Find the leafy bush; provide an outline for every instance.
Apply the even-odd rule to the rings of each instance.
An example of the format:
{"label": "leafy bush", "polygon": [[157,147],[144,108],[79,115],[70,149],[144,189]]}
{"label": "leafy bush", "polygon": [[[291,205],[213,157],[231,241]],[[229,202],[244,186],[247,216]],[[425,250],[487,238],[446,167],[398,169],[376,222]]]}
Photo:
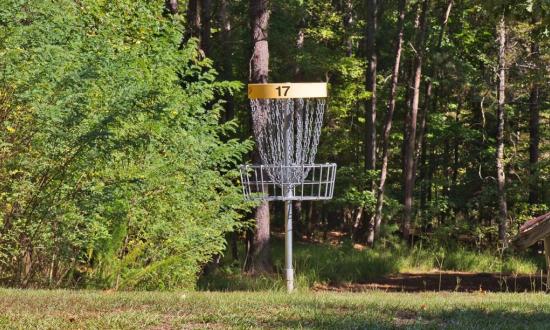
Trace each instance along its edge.
{"label": "leafy bush", "polygon": [[240,86],[234,83],[218,82],[209,61],[200,59],[192,42],[180,49],[181,29],[178,22],[162,17],[162,2],[120,1],[21,1],[5,0],[0,7],[0,90],[2,122],[0,128],[0,280],[12,285],[86,286],[156,289],[193,288],[199,267],[224,248],[223,234],[235,227],[242,205],[233,165],[251,146],[234,140],[222,142],[221,135],[234,129],[234,124],[218,125],[220,105],[213,102],[215,93],[234,90]]}

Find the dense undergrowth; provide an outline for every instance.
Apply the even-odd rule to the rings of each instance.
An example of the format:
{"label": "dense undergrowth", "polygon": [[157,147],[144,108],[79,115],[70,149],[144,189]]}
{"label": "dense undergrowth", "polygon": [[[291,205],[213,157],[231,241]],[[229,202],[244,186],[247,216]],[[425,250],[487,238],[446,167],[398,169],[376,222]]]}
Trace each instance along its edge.
{"label": "dense undergrowth", "polygon": [[219,81],[210,61],[201,58],[194,42],[180,45],[182,23],[163,16],[164,2],[120,1],[21,1],[5,0],[0,6],[0,286],[60,288],[177,289],[193,288],[201,266],[224,247],[224,235],[237,227],[246,207],[236,182],[235,164],[251,148],[250,143],[227,138],[227,134],[235,130],[235,122],[219,124],[219,115],[223,107],[215,95],[237,90],[241,84]]}
{"label": "dense undergrowth", "polygon": [[[371,249],[356,250],[350,242],[345,241],[337,246],[324,243],[297,242],[294,248],[294,262],[297,286],[303,290],[319,284],[361,283],[391,274],[409,272],[453,271],[488,273],[519,274],[533,274],[544,267],[543,257],[522,256],[501,254],[491,251],[475,251],[465,248],[438,248],[419,244],[410,249],[403,245],[381,246]],[[284,272],[284,241],[274,240],[272,247],[275,274],[254,277],[247,275],[243,270],[243,259],[235,260],[228,255],[224,256],[219,266],[201,277],[198,284],[200,290],[281,290],[285,289]]]}

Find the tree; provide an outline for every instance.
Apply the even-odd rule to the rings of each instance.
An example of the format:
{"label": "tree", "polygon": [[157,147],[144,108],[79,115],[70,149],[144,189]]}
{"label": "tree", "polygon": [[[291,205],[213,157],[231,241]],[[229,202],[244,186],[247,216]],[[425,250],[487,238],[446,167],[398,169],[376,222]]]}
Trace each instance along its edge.
{"label": "tree", "polygon": [[[437,90],[434,91],[434,81],[440,79],[440,68],[442,55],[441,50],[444,36],[453,4],[453,0],[448,0],[442,15],[439,27],[439,34],[437,37],[437,42],[432,52],[426,56],[431,57],[432,61],[425,75],[427,78],[423,102],[424,104],[418,115],[419,125],[415,148],[414,165],[414,172],[415,174],[420,166],[420,179],[426,181],[420,187],[421,191],[420,196],[420,209],[425,208],[427,198],[431,189],[431,178],[434,163],[432,155],[428,156],[428,148],[426,136],[427,134],[427,125],[430,114],[435,108],[437,100]],[[444,142],[445,146],[445,154],[448,154],[449,147],[447,147],[449,143],[448,140]],[[430,164],[426,167],[426,161],[429,156]],[[448,188],[444,190],[448,194]],[[449,159],[449,156],[443,159]],[[457,114],[456,120],[459,119]],[[435,94],[432,98],[432,93]]]}
{"label": "tree", "polygon": [[[249,5],[249,14],[252,46],[250,62],[249,82],[254,83],[267,83],[269,74],[269,59],[268,36],[268,29],[270,13],[270,0],[250,0]],[[250,243],[250,261],[247,265],[248,271],[252,273],[260,273],[271,272],[272,268],[270,246],[270,218],[269,205],[267,201],[262,201],[255,211],[256,225],[252,239]],[[260,162],[259,152],[255,149],[253,156],[255,162]],[[256,125],[263,123],[254,123]]]}
{"label": "tree", "polygon": [[202,0],[201,15],[201,26],[200,49],[204,52],[205,56],[210,56],[210,50],[211,28],[212,4],[212,0]]}
{"label": "tree", "polygon": [[202,1],[198,0],[189,0],[187,4],[186,17],[187,24],[186,26],[185,33],[184,42],[186,42],[191,38],[196,38],[200,40],[201,36],[201,11],[202,13],[201,7]]}
{"label": "tree", "polygon": [[[304,36],[305,23],[303,18],[298,24],[298,32],[296,36],[296,40],[295,44],[296,50],[296,57],[293,64],[293,76],[294,81],[302,81],[303,71],[300,67],[298,59],[302,52],[304,47],[305,35]],[[303,206],[302,201],[298,200],[292,202],[292,209],[293,220],[297,225],[294,231],[295,234],[301,234],[303,231],[302,215],[303,211]]]}
{"label": "tree", "polygon": [[[365,167],[367,171],[371,171],[375,169],[376,161],[376,91],[377,83],[376,84],[377,69],[376,38],[377,26],[377,0],[367,0],[367,19],[366,42],[367,65],[366,76],[366,90],[370,93],[370,97],[366,100],[365,109],[366,126],[365,133]],[[368,225],[368,231],[367,240],[368,244],[372,245],[374,240],[375,220],[373,215],[370,219]],[[375,183],[373,181],[371,185],[373,192],[375,189]]]}
{"label": "tree", "polygon": [[[432,98],[433,82],[439,75],[439,71],[437,67],[437,63],[433,63],[430,67],[427,75],[429,78],[426,83],[424,102],[424,106],[422,107],[422,111],[419,115],[420,125],[418,129],[418,137],[416,141],[416,148],[415,163],[414,167],[416,172],[419,157],[421,152],[425,152],[425,142],[426,124],[428,119],[429,113],[434,101]],[[433,52],[434,56],[438,56],[441,49],[444,35],[453,4],[453,0],[449,0],[443,14],[439,28],[439,34],[437,43]]]}
{"label": "tree", "polygon": [[[529,145],[529,167],[530,171],[529,186],[529,203],[534,204],[539,203],[539,192],[538,177],[539,155],[540,133],[540,112],[539,85],[537,81],[531,82],[531,87],[529,101],[529,132],[530,136]],[[534,67],[538,68],[539,49],[536,41],[533,41],[531,47],[531,53],[533,57]]]}
{"label": "tree", "polygon": [[507,246],[506,234],[508,215],[506,196],[505,185],[506,180],[505,176],[504,161],[504,136],[505,114],[505,92],[506,84],[505,77],[506,63],[505,59],[506,53],[506,26],[505,17],[503,13],[497,25],[498,45],[498,75],[497,104],[497,112],[496,155],[497,181],[498,207],[499,211],[498,216],[498,229],[499,239],[503,247]]}
{"label": "tree", "polygon": [[382,221],[385,187],[388,168],[390,135],[393,121],[393,116],[395,109],[401,57],[404,32],[404,23],[406,4],[407,0],[400,0],[398,7],[398,34],[397,34],[394,57],[395,59],[392,71],[391,79],[390,94],[387,104],[387,110],[384,125],[382,139],[382,161],[380,173],[380,177],[377,192],[377,199],[374,220],[374,237],[370,239],[370,232],[369,234],[369,238],[374,244],[374,238],[377,238],[380,232],[380,226]]}
{"label": "tree", "polygon": [[[233,74],[233,69],[232,38],[233,38],[232,31],[232,25],[230,13],[230,5],[228,0],[220,0],[218,6],[218,19],[220,26],[220,35],[218,41],[220,47],[224,52],[226,56],[223,56],[218,62],[220,67],[219,71],[222,79],[230,81],[234,79]],[[226,92],[225,98],[224,113],[222,117],[223,121],[225,122],[233,119],[235,114],[234,109],[234,103],[233,96],[227,93]]]}
{"label": "tree", "polygon": [[416,146],[417,118],[419,105],[420,91],[420,84],[421,80],[424,51],[424,44],[427,25],[427,19],[429,7],[429,0],[424,0],[422,6],[419,24],[419,32],[417,41],[415,45],[415,59],[414,61],[412,94],[410,109],[407,115],[406,122],[407,132],[404,147],[404,199],[403,219],[401,225],[402,235],[405,240],[409,239],[412,215],[413,213],[413,197],[415,181],[415,170],[414,165]]}

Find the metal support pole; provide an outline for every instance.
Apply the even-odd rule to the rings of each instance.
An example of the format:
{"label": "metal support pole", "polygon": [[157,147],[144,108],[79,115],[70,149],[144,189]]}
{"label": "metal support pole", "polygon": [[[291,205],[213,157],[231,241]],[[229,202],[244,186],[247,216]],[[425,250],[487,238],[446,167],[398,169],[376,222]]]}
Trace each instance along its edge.
{"label": "metal support pole", "polygon": [[292,261],[292,206],[292,201],[285,201],[285,270],[286,280],[287,292],[291,293],[294,289],[294,273]]}
{"label": "metal support pole", "polygon": [[[285,194],[287,198],[285,202],[285,269],[287,292],[292,292],[294,288],[294,272],[292,262],[292,199],[293,193],[291,185],[292,177],[292,170],[289,168],[285,168],[285,172],[283,175],[283,182],[287,184]],[[292,158],[291,154],[292,152],[291,145],[293,142],[291,125],[293,113],[291,112],[285,114],[284,119],[284,165],[288,166],[292,164]]]}

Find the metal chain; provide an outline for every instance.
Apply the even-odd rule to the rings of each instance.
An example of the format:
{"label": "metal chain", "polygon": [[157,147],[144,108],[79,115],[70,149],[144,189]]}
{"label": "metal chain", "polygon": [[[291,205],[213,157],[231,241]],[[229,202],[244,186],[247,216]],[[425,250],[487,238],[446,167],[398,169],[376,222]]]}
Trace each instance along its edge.
{"label": "metal chain", "polygon": [[[310,168],[300,168],[295,165],[313,164],[316,155],[326,103],[325,99],[253,99],[251,103],[254,135],[255,135],[262,163],[266,165],[277,165],[281,170],[268,169],[268,174],[272,180],[278,183],[291,185],[303,182]],[[283,167],[291,164],[293,167]]]}

